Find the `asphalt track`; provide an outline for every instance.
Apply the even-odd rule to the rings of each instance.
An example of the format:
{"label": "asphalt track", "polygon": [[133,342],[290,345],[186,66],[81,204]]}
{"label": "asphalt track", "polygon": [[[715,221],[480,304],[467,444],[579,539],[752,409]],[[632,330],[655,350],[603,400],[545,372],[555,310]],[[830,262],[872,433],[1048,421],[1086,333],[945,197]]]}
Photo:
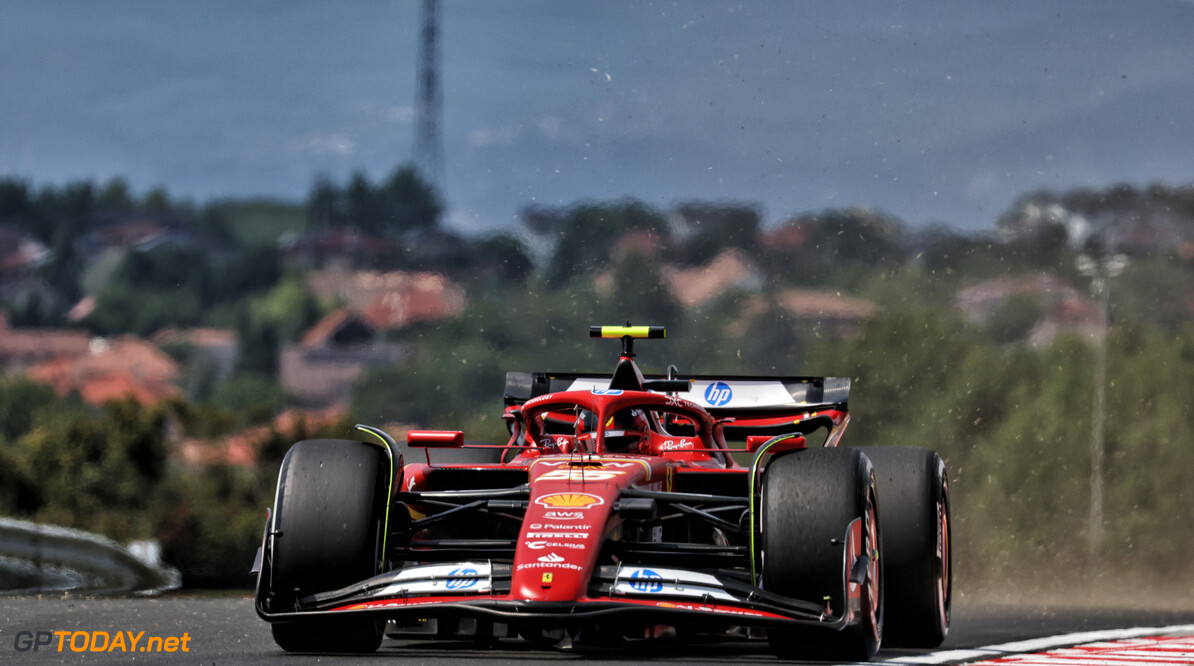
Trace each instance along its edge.
{"label": "asphalt track", "polygon": [[[602,664],[643,664],[780,663],[761,646],[745,646],[741,643],[689,646],[672,642],[630,652],[583,654],[531,647],[519,641],[502,642],[497,647],[477,648],[466,643],[387,640],[375,656],[286,655],[274,646],[266,624],[255,617],[250,598],[175,595],[157,598],[0,598],[0,662],[30,664],[84,663],[89,664],[205,664],[310,663],[347,664],[399,658],[405,664],[459,666],[465,661],[482,666],[572,663],[582,660]],[[1056,635],[1135,627],[1191,626],[1184,634],[1194,634],[1194,611],[1138,611],[997,605],[960,604],[955,608],[952,628],[946,643],[935,651],[881,650],[876,660],[906,664],[950,662],[950,652]],[[73,652],[65,636],[61,653],[55,638],[35,651],[29,645],[31,635],[86,631],[106,633],[105,643],[118,632],[145,632],[137,646],[145,646],[147,637],[177,638],[175,652]],[[182,637],[187,636],[187,651],[181,651]],[[83,636],[78,637],[74,647],[83,648]]]}

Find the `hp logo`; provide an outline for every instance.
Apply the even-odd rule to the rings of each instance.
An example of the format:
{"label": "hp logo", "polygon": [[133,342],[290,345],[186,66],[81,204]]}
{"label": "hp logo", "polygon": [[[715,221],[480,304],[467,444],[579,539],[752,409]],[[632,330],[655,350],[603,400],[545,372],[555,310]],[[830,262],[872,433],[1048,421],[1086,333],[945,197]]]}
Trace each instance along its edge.
{"label": "hp logo", "polygon": [[662,576],[655,572],[648,569],[640,569],[633,572],[630,577],[631,581],[631,587],[638,592],[649,593],[657,593],[663,590]]}
{"label": "hp logo", "polygon": [[446,587],[451,590],[466,589],[473,587],[477,584],[477,580],[478,570],[471,568],[457,568],[450,572],[448,576],[472,576],[475,578],[450,578],[446,583]]}
{"label": "hp logo", "polygon": [[704,398],[707,403],[712,406],[722,406],[728,403],[733,398],[733,393],[730,387],[723,382],[715,382],[708,387],[704,394]]}

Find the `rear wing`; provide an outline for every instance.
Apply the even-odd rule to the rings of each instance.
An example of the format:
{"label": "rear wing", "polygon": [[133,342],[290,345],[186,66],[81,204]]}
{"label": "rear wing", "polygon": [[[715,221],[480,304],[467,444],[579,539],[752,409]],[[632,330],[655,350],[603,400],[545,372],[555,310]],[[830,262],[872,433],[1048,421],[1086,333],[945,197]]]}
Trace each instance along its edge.
{"label": "rear wing", "polygon": [[[644,385],[647,390],[665,394],[675,380],[689,381],[690,389],[680,395],[704,408],[716,418],[739,418],[750,419],[767,415],[797,415],[828,409],[846,412],[851,382],[849,377],[777,377],[702,375],[678,376],[670,380],[662,375],[644,375]],[[609,389],[610,377],[595,374],[507,372],[504,397],[506,405],[520,405],[533,398],[550,393],[574,390]],[[660,387],[658,391],[651,385],[657,382]]]}

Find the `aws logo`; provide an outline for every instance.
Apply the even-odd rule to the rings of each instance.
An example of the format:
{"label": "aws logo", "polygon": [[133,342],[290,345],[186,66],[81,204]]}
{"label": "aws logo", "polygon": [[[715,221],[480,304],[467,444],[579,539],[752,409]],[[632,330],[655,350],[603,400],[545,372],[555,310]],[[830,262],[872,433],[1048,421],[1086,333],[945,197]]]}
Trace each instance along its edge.
{"label": "aws logo", "polygon": [[600,497],[589,494],[581,493],[555,493],[538,498],[534,501],[541,506],[552,509],[567,508],[572,508],[583,509],[604,504],[604,499]]}

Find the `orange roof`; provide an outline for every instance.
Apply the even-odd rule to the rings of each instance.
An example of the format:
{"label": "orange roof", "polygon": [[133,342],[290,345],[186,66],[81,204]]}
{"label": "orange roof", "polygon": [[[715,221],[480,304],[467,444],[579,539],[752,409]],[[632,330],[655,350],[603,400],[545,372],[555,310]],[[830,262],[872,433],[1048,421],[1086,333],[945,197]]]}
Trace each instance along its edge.
{"label": "orange roof", "polygon": [[[312,431],[334,426],[348,413],[343,406],[334,406],[321,411],[287,410],[279,414],[270,425],[256,426],[244,430],[215,442],[194,438],[187,439],[179,444],[176,455],[187,463],[197,465],[217,465],[254,466],[257,462],[260,448],[276,432],[290,439],[299,439]],[[300,433],[300,423],[305,426]]]}
{"label": "orange roof", "polygon": [[178,364],[154,346],[133,336],[126,335],[112,340],[92,339],[85,353],[59,357],[30,368],[27,373],[30,378],[50,384],[61,396],[77,390],[88,404],[101,404],[107,401],[130,396],[143,404],[151,404],[160,400],[181,395],[181,390],[173,383],[181,376]]}
{"label": "orange roof", "polygon": [[699,306],[735,287],[747,288],[753,291],[761,287],[761,276],[742,250],[731,248],[721,252],[709,263],[703,266],[683,270],[667,267],[663,270],[663,276],[676,300],[685,307]]}
{"label": "orange roof", "polygon": [[87,353],[91,336],[87,331],[68,329],[13,329],[5,325],[0,327],[0,361],[7,365],[24,366],[63,356],[76,356]]}
{"label": "orange roof", "polygon": [[790,289],[780,293],[777,299],[778,304],[794,316],[801,319],[850,319],[859,320],[873,317],[879,309],[873,302],[847,296],[831,291]]}
{"label": "orange roof", "polygon": [[457,315],[465,306],[463,295],[457,290],[448,290],[441,284],[433,282],[415,283],[404,290],[388,292],[380,295],[362,310],[364,315],[377,328],[398,328],[417,321],[431,321]]}
{"label": "orange roof", "polygon": [[463,310],[467,302],[464,289],[439,273],[393,271],[384,273],[372,272],[316,271],[308,275],[308,285],[319,298],[326,300],[338,300],[357,310],[376,328],[398,328],[416,321],[434,320],[456,315]]}
{"label": "orange roof", "polygon": [[801,249],[808,238],[808,229],[803,222],[795,220],[789,221],[765,233],[764,240],[766,246],[772,248],[791,250]]}
{"label": "orange roof", "polygon": [[634,253],[647,257],[654,257],[658,255],[665,240],[658,234],[648,230],[639,230],[625,233],[614,243],[611,254],[618,257]]}
{"label": "orange roof", "polygon": [[236,331],[228,329],[202,328],[179,329],[175,328],[165,328],[152,336],[152,341],[158,345],[182,341],[200,347],[232,347],[238,345],[239,339]]}
{"label": "orange roof", "polygon": [[372,322],[354,309],[350,307],[344,307],[330,313],[313,326],[304,334],[300,344],[306,347],[319,347],[327,345],[338,330],[343,326],[351,321],[357,321],[364,325],[372,328]]}

